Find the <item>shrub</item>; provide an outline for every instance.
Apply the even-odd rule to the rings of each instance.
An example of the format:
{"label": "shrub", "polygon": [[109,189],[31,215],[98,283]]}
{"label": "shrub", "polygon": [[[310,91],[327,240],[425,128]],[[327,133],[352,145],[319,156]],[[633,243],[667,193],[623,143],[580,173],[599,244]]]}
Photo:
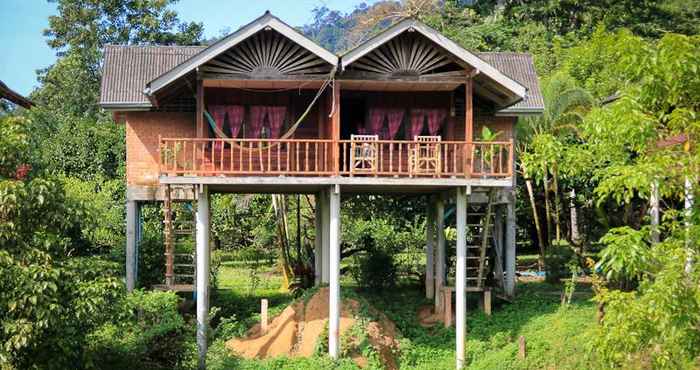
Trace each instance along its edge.
{"label": "shrub", "polygon": [[573,249],[565,241],[561,241],[558,243],[553,243],[545,255],[545,259],[546,281],[550,283],[559,283],[562,278],[570,276],[571,272],[570,273],[568,265],[575,256]]}
{"label": "shrub", "polygon": [[372,248],[368,253],[359,256],[355,258],[356,262],[352,272],[353,278],[357,281],[359,285],[365,288],[376,291],[380,291],[394,286],[396,282],[396,267],[392,255],[382,250]]}

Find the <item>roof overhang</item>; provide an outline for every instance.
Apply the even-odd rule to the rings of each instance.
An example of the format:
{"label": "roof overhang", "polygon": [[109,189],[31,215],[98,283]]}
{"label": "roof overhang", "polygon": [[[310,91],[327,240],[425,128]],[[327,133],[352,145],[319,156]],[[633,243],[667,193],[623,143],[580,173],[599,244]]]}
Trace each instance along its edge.
{"label": "roof overhang", "polygon": [[428,26],[414,19],[406,19],[385,30],[341,56],[341,71],[351,64],[402,33],[408,31],[418,32],[449,53],[463,63],[479,71],[478,77],[486,82],[490,80],[500,87],[505,94],[510,96],[502,106],[510,106],[523,99],[527,93],[527,88],[504,74],[488,63]]}
{"label": "roof overhang", "polygon": [[149,82],[144,93],[147,95],[152,95],[188,73],[193,71],[215,57],[257,33],[262,30],[271,29],[276,31],[335,67],[339,60],[337,56],[317,44],[268,12],[267,11],[264,15],[244,26],[235,32],[223,38],[169,71]]}

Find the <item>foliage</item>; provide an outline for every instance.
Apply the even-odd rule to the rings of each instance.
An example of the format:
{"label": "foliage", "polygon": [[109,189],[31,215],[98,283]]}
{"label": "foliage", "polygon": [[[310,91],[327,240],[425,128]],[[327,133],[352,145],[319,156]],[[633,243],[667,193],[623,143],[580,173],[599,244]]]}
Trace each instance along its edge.
{"label": "foliage", "polygon": [[629,227],[621,227],[612,229],[599,241],[606,246],[600,253],[600,258],[595,268],[601,270],[609,281],[638,281],[643,275],[645,271],[651,271],[652,255],[646,240],[650,232],[648,228],[644,228],[640,230],[635,230]]}
{"label": "foliage", "polygon": [[546,281],[550,283],[559,283],[561,279],[571,275],[569,265],[575,256],[574,252],[567,242],[562,241],[554,244],[547,250],[545,257]]}
{"label": "foliage", "polygon": [[112,322],[106,323],[87,335],[86,363],[88,367],[100,369],[167,369],[176,368],[185,358],[188,338],[194,337],[194,332],[178,312],[179,297],[171,292],[151,292],[135,291],[127,296],[121,304],[120,310]]}
{"label": "foliage", "polygon": [[[354,258],[354,262],[355,266],[352,270],[352,275],[359,285],[368,289],[376,291],[380,291],[391,288],[395,285],[397,277],[396,267],[392,255],[385,251],[369,246],[369,252],[359,255]],[[372,243],[368,239],[367,243]]]}

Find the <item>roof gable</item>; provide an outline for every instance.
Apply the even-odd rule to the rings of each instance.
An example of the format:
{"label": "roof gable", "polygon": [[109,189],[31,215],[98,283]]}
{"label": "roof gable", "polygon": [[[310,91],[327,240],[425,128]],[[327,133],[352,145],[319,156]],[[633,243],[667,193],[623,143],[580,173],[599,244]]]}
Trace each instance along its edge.
{"label": "roof gable", "polygon": [[479,57],[475,54],[468,51],[430,27],[414,19],[406,19],[383,31],[341,56],[341,69],[344,70],[349,66],[360,59],[381,47],[405,32],[418,32],[454,57],[456,61],[472,67],[507,90],[513,96],[513,100],[520,100],[525,97],[527,91],[526,87],[509,77]]}
{"label": "roof gable", "polygon": [[223,38],[177,66],[169,70],[151,81],[147,85],[147,93],[151,95],[181,77],[228,51],[233,47],[245,41],[260,31],[265,30],[273,30],[290,40],[316,57],[326,62],[332,66],[338,65],[338,57],[332,53],[318,45],[314,42],[274,16],[267,11],[264,15],[244,26],[235,32]]}

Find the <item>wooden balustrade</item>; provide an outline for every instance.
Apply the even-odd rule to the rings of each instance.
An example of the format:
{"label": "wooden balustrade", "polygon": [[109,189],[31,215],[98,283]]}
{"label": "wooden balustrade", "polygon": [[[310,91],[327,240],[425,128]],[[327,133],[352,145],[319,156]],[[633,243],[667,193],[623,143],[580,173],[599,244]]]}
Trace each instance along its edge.
{"label": "wooden balustrade", "polygon": [[[319,139],[223,139],[166,138],[160,140],[160,174],[168,176],[188,175],[193,176],[248,176],[252,175],[331,176],[430,177],[439,178],[506,178],[512,176],[513,162],[513,142],[463,142],[455,141],[423,142],[388,140],[340,140],[335,147],[333,140]],[[334,166],[334,157],[339,163]]]}

